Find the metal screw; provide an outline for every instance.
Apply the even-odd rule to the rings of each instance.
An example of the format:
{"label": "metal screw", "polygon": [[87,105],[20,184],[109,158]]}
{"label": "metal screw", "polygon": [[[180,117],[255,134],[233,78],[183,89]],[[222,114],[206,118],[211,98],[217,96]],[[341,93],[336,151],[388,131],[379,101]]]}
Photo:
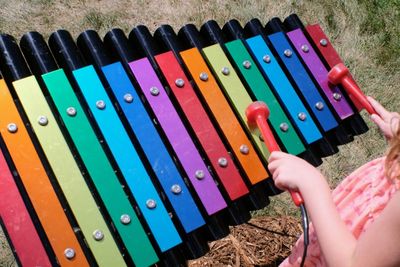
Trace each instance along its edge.
{"label": "metal screw", "polygon": [[251,66],[251,62],[249,60],[245,60],[243,63],[243,67],[246,69],[249,69]]}
{"label": "metal screw", "polygon": [[315,105],[316,109],[321,111],[324,107],[324,104],[321,102],[317,102]]}
{"label": "metal screw", "polygon": [[96,103],[96,107],[101,110],[105,109],[106,105],[104,101],[102,100],[98,100]]}
{"label": "metal screw", "polygon": [[18,131],[18,127],[17,126],[15,123],[11,123],[7,125],[7,128],[10,133],[16,133]]}
{"label": "metal screw", "polygon": [[176,87],[177,85],[180,89],[181,88],[184,86],[184,80],[181,78],[179,78],[175,80]]}
{"label": "metal screw", "polygon": [[230,71],[228,67],[223,67],[221,71],[223,73],[221,74],[228,75],[229,75]]}
{"label": "metal screw", "polygon": [[224,167],[226,167],[228,164],[228,162],[226,158],[224,157],[222,157],[218,159],[218,162],[219,166]]}
{"label": "metal screw", "polygon": [[75,108],[73,107],[68,107],[66,111],[68,115],[72,117],[76,116],[77,112]]}
{"label": "metal screw", "polygon": [[287,57],[291,57],[292,55],[292,51],[290,49],[286,49],[284,52],[284,55]]}
{"label": "metal screw", "polygon": [[270,63],[271,61],[271,57],[268,55],[264,55],[263,57],[263,61],[266,63]]}
{"label": "metal screw", "polygon": [[98,229],[94,231],[93,233],[93,237],[96,241],[100,241],[104,238],[104,234],[100,229],[99,231]]}
{"label": "metal screw", "polygon": [[127,214],[123,214],[122,216],[121,214],[120,220],[122,224],[127,225],[131,222],[131,217]]}
{"label": "metal screw", "polygon": [[148,199],[146,202],[146,204],[147,208],[152,209],[156,208],[156,201],[152,199]]}
{"label": "metal screw", "polygon": [[160,92],[158,88],[153,86],[153,87],[150,88],[150,93],[154,96],[155,96],[159,95]]}
{"label": "metal screw", "polygon": [[47,117],[42,115],[43,116],[39,116],[38,121],[39,125],[44,126],[46,126],[48,123],[48,121]]}
{"label": "metal screw", "polygon": [[182,189],[180,185],[176,184],[174,184],[173,186],[172,184],[171,191],[175,194],[180,194],[182,191]]}
{"label": "metal screw", "polygon": [[333,93],[333,98],[337,101],[341,100],[342,96],[341,94],[337,93]]}
{"label": "metal screw", "polygon": [[208,79],[208,74],[205,72],[201,72],[200,75],[201,76],[199,76],[202,81],[207,81]]}
{"label": "metal screw", "polygon": [[205,178],[205,174],[203,170],[196,170],[195,175],[195,177],[199,180],[201,180]]}
{"label": "metal screw", "polygon": [[75,256],[75,250],[71,248],[68,248],[64,250],[64,254],[67,259],[70,260],[74,258]]}
{"label": "metal screw", "polygon": [[309,52],[309,48],[308,45],[305,44],[301,46],[301,48],[303,52],[308,53]]}
{"label": "metal screw", "polygon": [[328,41],[325,39],[321,39],[320,42],[321,45],[325,47],[326,45],[327,47]]}
{"label": "metal screw", "polygon": [[289,125],[286,123],[284,122],[279,125],[281,126],[279,126],[282,132],[287,132],[289,128]]}
{"label": "metal screw", "polygon": [[306,114],[304,112],[300,112],[298,115],[298,117],[301,121],[305,121],[306,119]]}
{"label": "metal screw", "polygon": [[123,97],[125,102],[128,103],[132,103],[133,101],[133,96],[130,94],[128,93],[123,96],[125,97]]}
{"label": "metal screw", "polygon": [[243,144],[240,146],[240,152],[245,155],[247,155],[249,152],[249,147],[247,145]]}
{"label": "metal screw", "polygon": [[261,133],[260,135],[259,133],[259,138],[261,142],[264,142],[264,138]]}

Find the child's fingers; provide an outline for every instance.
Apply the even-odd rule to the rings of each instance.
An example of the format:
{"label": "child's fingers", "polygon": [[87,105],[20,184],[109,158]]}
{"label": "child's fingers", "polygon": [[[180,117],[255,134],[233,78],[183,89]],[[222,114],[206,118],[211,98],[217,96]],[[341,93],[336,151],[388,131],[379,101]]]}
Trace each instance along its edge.
{"label": "child's fingers", "polygon": [[385,109],[380,103],[373,98],[369,96],[367,96],[367,98],[369,102],[380,117],[381,116],[385,121],[385,119],[390,117],[391,116],[390,112]]}

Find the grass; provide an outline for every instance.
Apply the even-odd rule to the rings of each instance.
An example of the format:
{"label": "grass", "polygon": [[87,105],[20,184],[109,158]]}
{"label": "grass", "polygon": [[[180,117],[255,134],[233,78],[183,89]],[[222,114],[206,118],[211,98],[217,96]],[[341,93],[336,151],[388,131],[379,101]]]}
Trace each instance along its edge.
{"label": "grass", "polygon": [[[400,97],[398,93],[400,58],[400,0],[362,0],[284,1],[222,0],[211,1],[189,0],[184,1],[176,0],[155,1],[143,0],[101,0],[18,0],[12,1],[0,0],[0,32],[11,34],[19,38],[26,32],[34,30],[41,32],[46,38],[54,31],[62,28],[70,31],[75,37],[81,32],[88,29],[95,29],[103,36],[107,30],[116,27],[122,28],[127,34],[133,26],[140,24],[147,25],[152,32],[161,24],[170,24],[177,30],[186,23],[193,23],[198,26],[212,18],[221,24],[234,17],[243,23],[257,16],[263,23],[275,16],[283,18],[295,11],[307,23],[320,23],[338,51],[350,69],[364,92],[375,97],[390,110],[400,110]],[[321,170],[328,178],[333,187],[353,170],[364,163],[383,154],[385,150],[386,143],[375,127],[369,122],[371,130],[351,143],[340,148],[340,152],[324,160]],[[298,214],[286,193],[271,199],[271,204],[264,210],[256,212],[255,216],[268,214],[274,216],[290,214]],[[3,249],[5,243],[0,244],[0,266],[9,266],[13,261],[10,251]],[[368,116],[363,112],[364,117],[368,122]]]}

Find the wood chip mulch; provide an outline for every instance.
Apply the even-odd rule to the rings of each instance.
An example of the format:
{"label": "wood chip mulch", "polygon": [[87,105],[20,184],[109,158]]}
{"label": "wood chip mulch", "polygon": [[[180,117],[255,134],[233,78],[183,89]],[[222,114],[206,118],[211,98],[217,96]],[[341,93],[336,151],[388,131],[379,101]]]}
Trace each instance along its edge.
{"label": "wood chip mulch", "polygon": [[231,227],[231,234],[224,238],[210,243],[211,250],[203,257],[189,262],[189,267],[203,267],[214,266],[240,267],[261,266],[268,267],[278,266],[280,262],[288,256],[294,244],[302,232],[301,222],[299,218],[289,217],[259,217],[252,219],[249,223],[253,225],[245,224]]}

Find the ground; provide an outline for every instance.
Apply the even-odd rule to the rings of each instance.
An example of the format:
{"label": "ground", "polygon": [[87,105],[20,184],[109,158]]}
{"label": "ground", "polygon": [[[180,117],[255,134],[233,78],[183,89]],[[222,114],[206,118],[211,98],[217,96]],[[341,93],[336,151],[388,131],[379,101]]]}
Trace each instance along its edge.
{"label": "ground", "polygon": [[[27,31],[39,31],[46,39],[54,30],[67,29],[76,37],[84,30],[95,29],[102,35],[112,28],[117,27],[121,28],[127,33],[135,26],[141,24],[148,26],[151,31],[163,24],[171,24],[176,30],[188,23],[193,23],[198,26],[210,19],[214,19],[221,25],[233,17],[243,23],[253,18],[258,18],[264,23],[276,16],[284,18],[295,11],[305,23],[320,23],[364,92],[375,97],[390,110],[400,110],[400,94],[398,94],[400,77],[400,0],[354,0],[290,1],[218,0],[212,1],[188,0],[184,1],[176,0],[153,1],[143,0],[26,0],[0,0],[0,32],[12,35],[18,39]],[[232,235],[227,238],[211,244],[213,250],[203,258],[193,262],[192,266],[251,266],[272,264],[288,254],[295,238],[283,235],[268,233],[246,225],[232,228]],[[354,142],[341,147],[339,153],[326,159],[320,168],[333,187],[355,168],[372,159],[384,154],[386,145],[385,141],[374,126],[369,122],[367,114],[363,111],[362,115],[370,127],[368,133],[356,138]],[[254,223],[268,229],[297,236],[300,231],[298,220],[299,213],[286,194],[271,198],[271,204],[265,209],[254,213]],[[0,234],[0,266],[13,266],[14,260],[5,240]]]}

